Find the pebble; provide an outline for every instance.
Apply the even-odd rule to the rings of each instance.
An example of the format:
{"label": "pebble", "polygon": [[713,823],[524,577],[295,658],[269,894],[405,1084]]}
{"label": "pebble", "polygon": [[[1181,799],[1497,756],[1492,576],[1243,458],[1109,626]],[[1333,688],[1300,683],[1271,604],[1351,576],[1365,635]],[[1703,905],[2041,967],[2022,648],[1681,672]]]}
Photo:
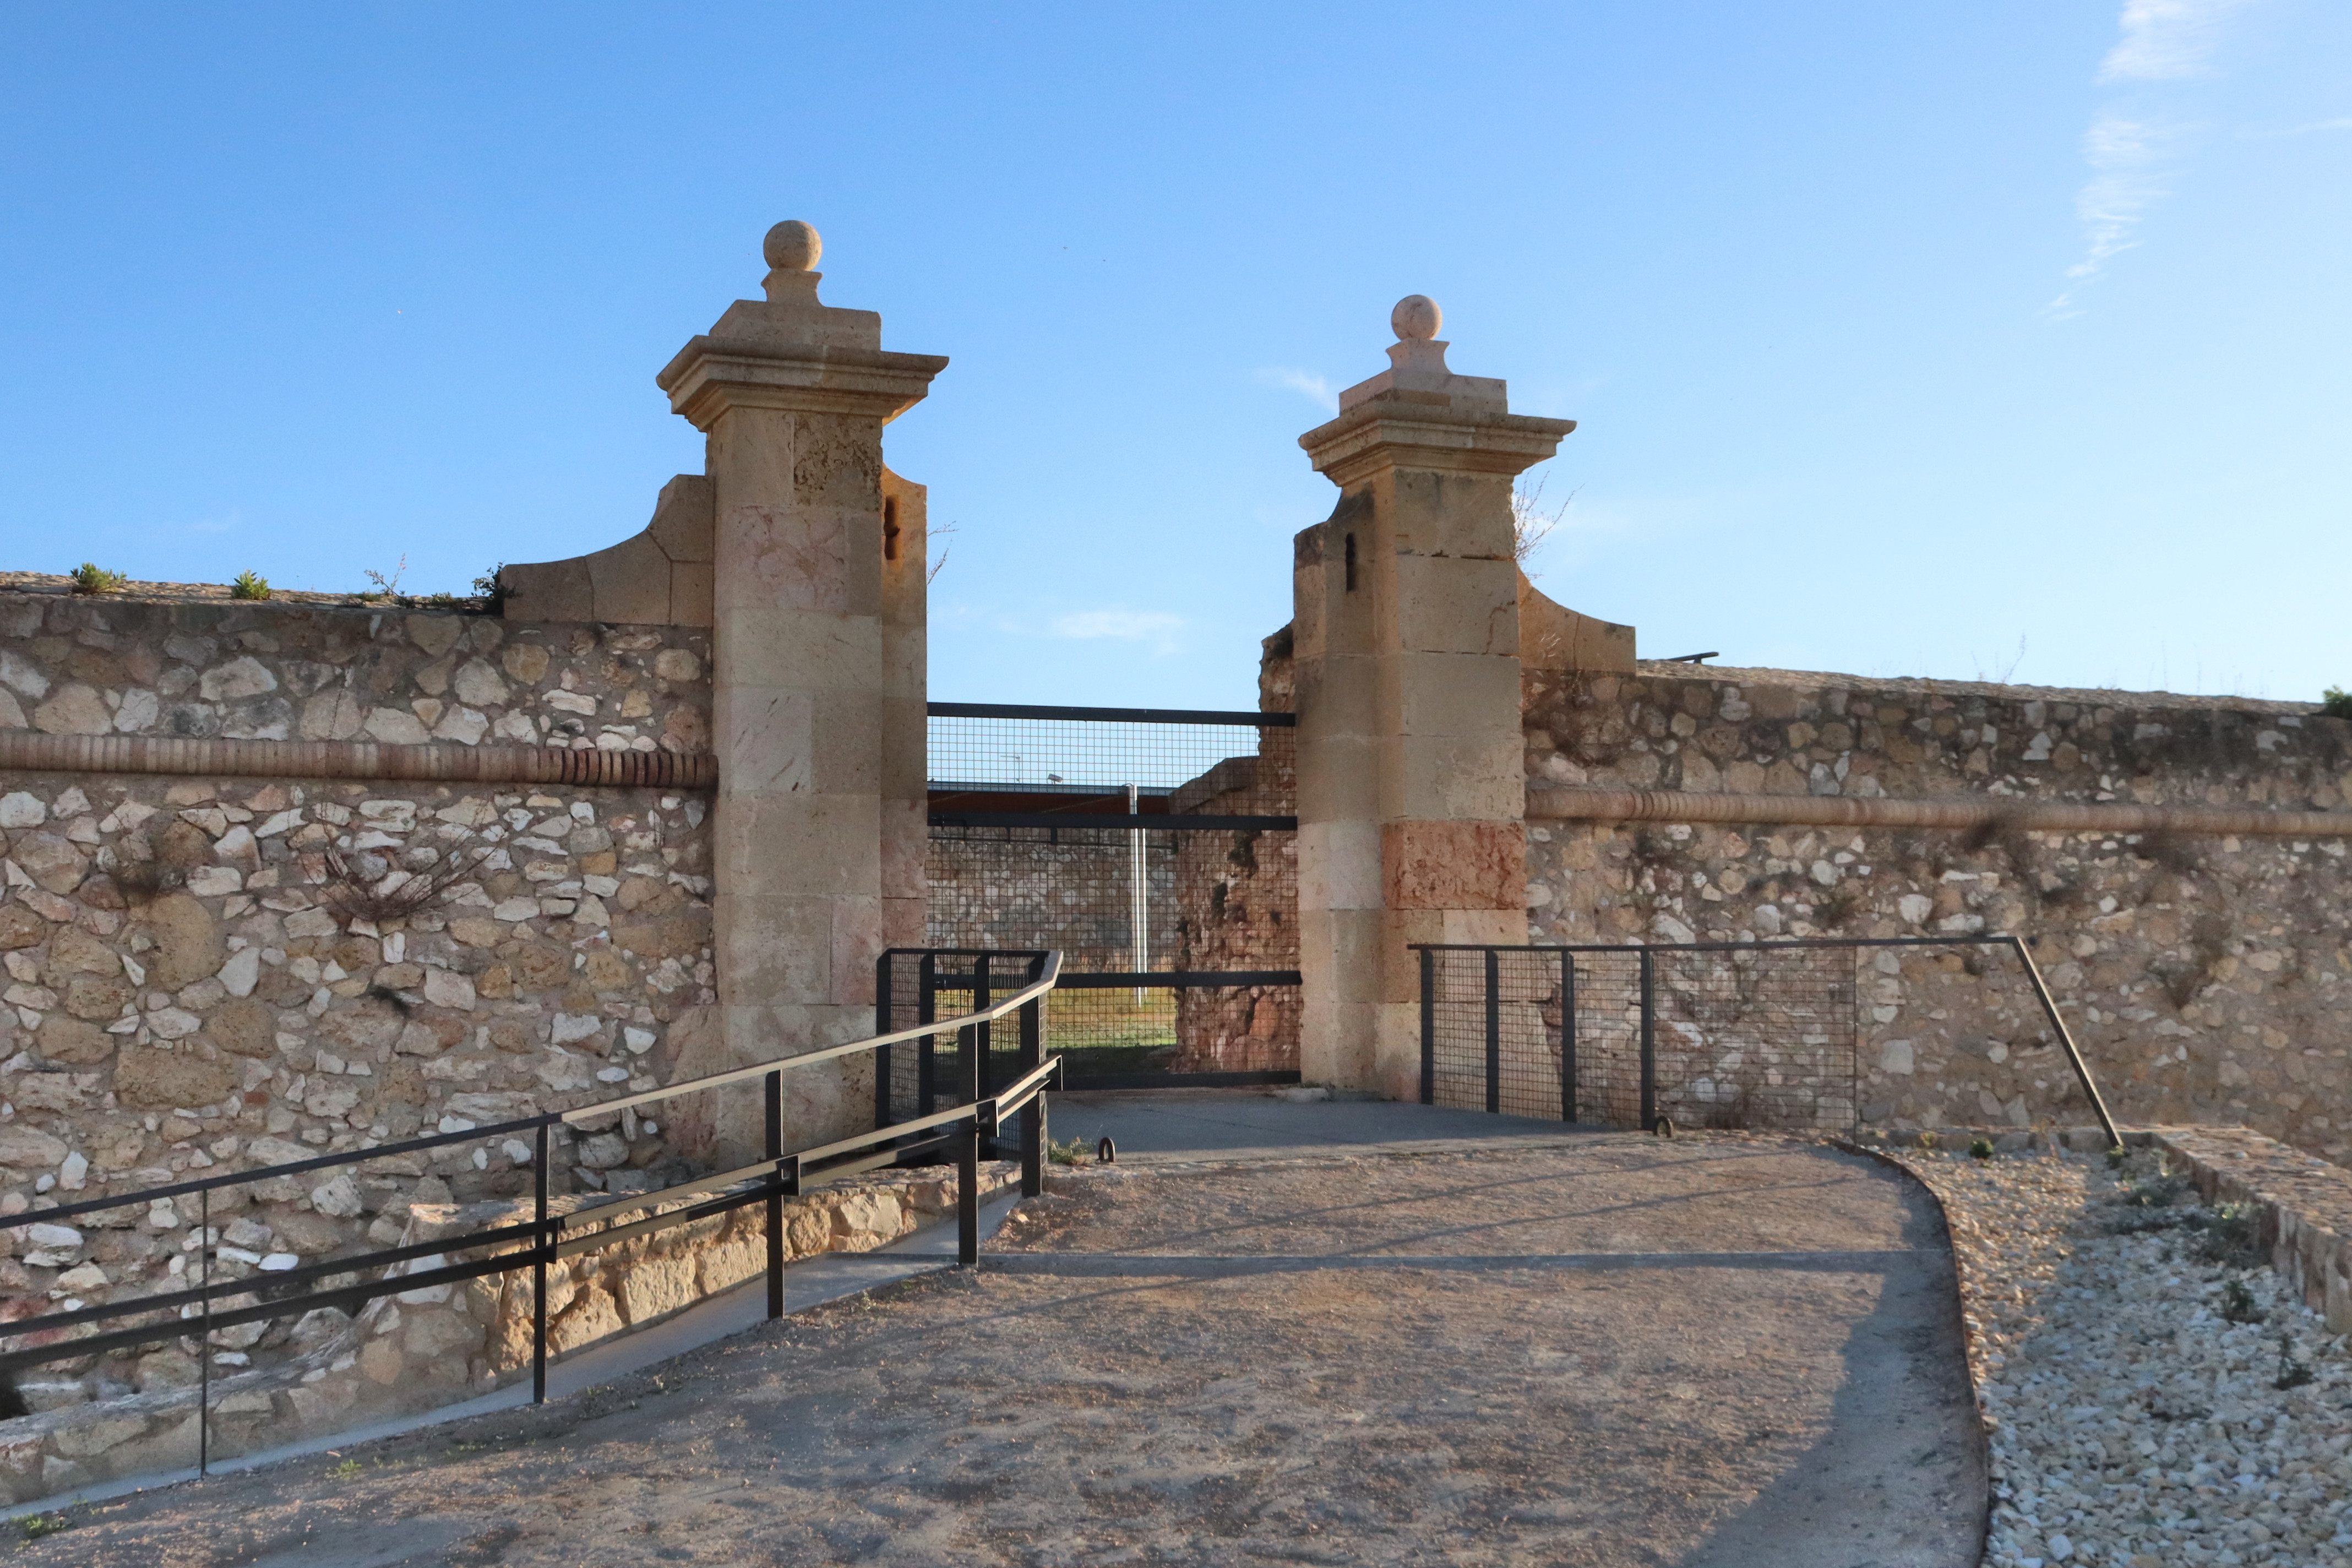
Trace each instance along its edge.
{"label": "pebble", "polygon": [[[2036,1153],[1984,1160],[1906,1150],[1900,1157],[1944,1202],[1960,1272],[1971,1369],[1990,1431],[1994,1511],[1985,1563],[1995,1568],[2262,1563],[2352,1566],[2352,1353],[2269,1268],[2241,1269],[2203,1261],[2195,1227],[2111,1235],[2124,1205],[2132,1179],[2156,1174],[2153,1153],[2138,1154],[2119,1173],[2100,1157]],[[2224,1315],[2225,1288],[2242,1283],[2261,1321],[2231,1322]],[[2309,1380],[2282,1390],[2282,1368],[2307,1370]],[[2170,1212],[2198,1216],[2192,1190]]]}

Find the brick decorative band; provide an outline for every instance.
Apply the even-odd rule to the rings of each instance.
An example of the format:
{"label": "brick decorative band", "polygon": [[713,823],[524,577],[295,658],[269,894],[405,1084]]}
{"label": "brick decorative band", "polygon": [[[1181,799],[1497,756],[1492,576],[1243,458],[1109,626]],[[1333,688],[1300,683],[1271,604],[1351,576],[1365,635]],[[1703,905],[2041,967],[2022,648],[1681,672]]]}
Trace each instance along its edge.
{"label": "brick decorative band", "polygon": [[714,753],[444,744],[400,744],[366,742],[69,735],[0,730],[0,771],[55,773],[128,773],[176,775],[553,784],[708,790],[716,786],[717,766]]}
{"label": "brick decorative band", "polygon": [[2305,837],[2352,837],[2352,813],[2126,805],[2074,805],[1990,797],[1912,800],[1840,796],[1803,796],[1564,787],[1530,787],[1526,809],[1528,819],[1848,826],[1866,828],[2021,829],[2038,831],[2103,834],[2172,833]]}

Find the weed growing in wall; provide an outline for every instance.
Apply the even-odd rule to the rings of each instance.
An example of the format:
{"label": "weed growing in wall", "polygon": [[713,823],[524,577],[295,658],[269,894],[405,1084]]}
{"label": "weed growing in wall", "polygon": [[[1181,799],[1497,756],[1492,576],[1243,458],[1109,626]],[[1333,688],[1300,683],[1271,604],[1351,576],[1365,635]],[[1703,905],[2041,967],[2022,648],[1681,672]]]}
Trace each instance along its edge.
{"label": "weed growing in wall", "polygon": [[2322,711],[2325,716],[2342,719],[2352,719],[2352,692],[2338,687],[2330,687],[2323,693]]}
{"label": "weed growing in wall", "polygon": [[230,584],[230,596],[236,600],[265,601],[271,597],[272,591],[268,580],[251,570],[239,573]]}
{"label": "weed growing in wall", "polygon": [[125,574],[102,568],[91,563],[85,563],[69,574],[73,593],[83,595],[101,595],[120,591],[129,581]]}

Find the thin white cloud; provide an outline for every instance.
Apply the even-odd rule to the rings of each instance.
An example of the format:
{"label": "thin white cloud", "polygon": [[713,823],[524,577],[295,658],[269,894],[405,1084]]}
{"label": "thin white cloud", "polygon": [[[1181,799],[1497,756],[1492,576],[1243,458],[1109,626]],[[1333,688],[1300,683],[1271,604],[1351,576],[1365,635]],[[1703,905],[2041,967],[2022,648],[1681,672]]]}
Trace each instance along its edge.
{"label": "thin white cloud", "polygon": [[[2142,87],[2130,99],[2105,106],[2085,134],[2082,149],[2091,175],[2078,194],[2075,209],[2084,235],[2084,255],[2067,270],[2068,287],[2043,309],[2048,320],[2063,320],[2080,313],[2077,298],[2082,286],[2100,275],[2114,258],[2139,245],[2139,231],[2150,210],[2170,194],[2191,140],[2191,128],[2166,108],[2160,91]],[[2189,79],[2208,73],[2226,19],[2253,0],[2126,0],[2119,16],[2119,37],[2098,70],[2101,83],[2137,85]]]}
{"label": "thin white cloud", "polygon": [[1066,614],[1055,618],[1049,626],[1054,637],[1076,640],[1118,640],[1150,644],[1155,653],[1167,654],[1178,651],[1177,633],[1186,625],[1182,617],[1164,612],[1138,612],[1122,609],[1108,608]]}
{"label": "thin white cloud", "polygon": [[2249,0],[2126,0],[2120,17],[2120,37],[2103,63],[2098,76],[2101,81],[2149,81],[2181,79],[2203,74],[2219,40],[2221,26],[2229,14],[2242,8]]}
{"label": "thin white cloud", "polygon": [[1300,393],[1328,409],[1337,409],[1337,390],[1326,377],[1306,371],[1286,367],[1264,367],[1255,374],[1260,384]]}

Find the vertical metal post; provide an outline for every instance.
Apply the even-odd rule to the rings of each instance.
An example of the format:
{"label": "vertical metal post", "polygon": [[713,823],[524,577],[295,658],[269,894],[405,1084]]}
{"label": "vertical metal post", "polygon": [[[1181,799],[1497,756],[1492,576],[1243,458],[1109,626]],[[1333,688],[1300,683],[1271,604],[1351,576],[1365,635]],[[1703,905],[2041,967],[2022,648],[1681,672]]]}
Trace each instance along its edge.
{"label": "vertical metal post", "polygon": [[1656,1120],[1655,1089],[1654,968],[1653,952],[1645,946],[1639,952],[1640,1052],[1639,1064],[1640,1121],[1643,1131],[1654,1131]]}
{"label": "vertical metal post", "polygon": [[[936,1039],[927,1033],[918,1043],[918,1117],[929,1116],[935,1109],[936,1092]],[[922,956],[919,967],[918,1024],[927,1026],[936,1022],[936,954],[926,952]]]}
{"label": "vertical metal post", "polygon": [[957,1141],[958,1173],[959,1262],[963,1266],[976,1266],[978,1247],[978,1171],[981,1131],[979,1123],[980,1026],[968,1025],[961,1033],[962,1074],[962,1103],[971,1109],[971,1115],[961,1123]]}
{"label": "vertical metal post", "polygon": [[2098,1119],[2111,1148],[2121,1147],[2121,1140],[2112,1118],[2073,1037],[2060,1013],[2038,967],[2021,938],[2012,936],[2008,940],[2016,952],[2042,1010],[2068,1058],[2079,1083]]}
{"label": "vertical metal post", "polygon": [[[1133,832],[1130,851],[1130,930],[1131,966],[1138,973],[1150,970],[1149,952],[1148,835],[1139,828]],[[1130,783],[1128,787],[1129,816],[1139,816],[1139,786]],[[1138,986],[1132,999],[1139,1008],[1146,1001],[1145,988]]]}
{"label": "vertical metal post", "polygon": [[1562,952],[1561,956],[1561,1053],[1560,1058],[1562,1120],[1571,1124],[1578,1120],[1577,1088],[1577,1006],[1575,961],[1573,952]]}
{"label": "vertical metal post", "polygon": [[[971,1103],[992,1091],[992,1022],[983,1019],[976,1026],[974,1065],[966,1070],[967,1086],[966,1103]],[[976,1012],[987,1008],[992,999],[991,954],[983,952],[975,958],[972,1010]]]}
{"label": "vertical metal post", "polygon": [[200,1191],[200,1226],[199,1230],[200,1285],[203,1292],[200,1315],[201,1325],[198,1358],[200,1369],[199,1401],[199,1478],[207,1474],[209,1455],[209,1387],[212,1353],[211,1331],[212,1302],[209,1287],[214,1247],[209,1219],[209,1186]]}
{"label": "vertical metal post", "polygon": [[[887,1036],[893,1029],[893,955],[887,951],[877,961],[876,1000],[876,1034]],[[875,1086],[875,1129],[878,1131],[890,1123],[892,1047],[885,1045],[877,1048],[874,1057]]]}
{"label": "vertical metal post", "polygon": [[547,1396],[547,1271],[551,1245],[549,1228],[549,1168],[551,1139],[550,1124],[541,1122],[535,1138],[535,1227],[533,1244],[532,1370],[534,1404],[543,1404]]}
{"label": "vertical metal post", "polygon": [[1425,1105],[1434,1104],[1434,1022],[1435,952],[1424,946],[1420,952],[1421,1004],[1421,1060],[1420,1101]]}
{"label": "vertical metal post", "polygon": [[768,1316],[772,1320],[782,1317],[784,1310],[783,1177],[781,1163],[783,1157],[781,1070],[771,1071],[765,1078],[765,1149],[767,1159],[778,1163],[768,1176],[769,1194],[766,1203],[766,1247]]}
{"label": "vertical metal post", "polygon": [[[1045,1146],[1046,1093],[1040,1088],[1024,1111],[1022,1133],[1022,1193],[1025,1198],[1041,1195]],[[1024,1078],[1042,1064],[1041,998],[1033,998],[1023,1005],[1019,1014],[1020,1070]],[[1043,973],[1043,957],[1031,960],[1026,982],[1034,985]]]}
{"label": "vertical metal post", "polygon": [[1485,950],[1486,1010],[1486,1110],[1490,1113],[1498,1113],[1500,1109],[1500,1013],[1499,952],[1493,948]]}

